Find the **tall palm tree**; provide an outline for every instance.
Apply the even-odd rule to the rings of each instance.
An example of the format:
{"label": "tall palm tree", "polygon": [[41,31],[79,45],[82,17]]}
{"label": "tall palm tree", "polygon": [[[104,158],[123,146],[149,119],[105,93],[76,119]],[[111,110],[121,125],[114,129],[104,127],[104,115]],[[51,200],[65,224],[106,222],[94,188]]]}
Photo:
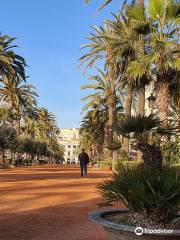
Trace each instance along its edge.
{"label": "tall palm tree", "polygon": [[107,24],[103,27],[94,27],[95,33],[92,33],[90,39],[89,37],[90,43],[83,46],[83,48],[87,48],[90,49],[89,53],[83,55],[80,59],[80,65],[85,64],[83,63],[87,62],[87,66],[86,68],[90,67],[91,68],[95,63],[97,61],[103,58],[108,69],[107,81],[109,85],[109,95],[107,103],[109,116],[109,136],[111,140],[113,137],[113,133],[117,118],[116,107],[117,100],[116,95],[116,90],[115,92],[117,78],[116,69],[116,64],[112,56],[111,46],[109,44],[108,46],[108,41],[106,38],[107,35],[113,34],[112,30],[109,28]]}
{"label": "tall palm tree", "polygon": [[[110,120],[110,124],[111,140],[113,135],[113,129],[115,125],[116,119],[111,116],[116,116],[112,110],[116,109],[115,103],[116,99],[116,93],[115,88],[116,82],[123,83],[119,86],[125,85],[127,96],[125,109],[125,113],[129,115],[131,114],[132,96],[132,85],[128,78],[125,74],[129,61],[131,61],[135,58],[136,46],[134,46],[134,42],[137,37],[137,33],[135,36],[135,31],[131,27],[129,21],[124,16],[121,22],[117,17],[115,21],[109,21],[105,23],[104,27],[96,28],[98,27],[94,27],[95,33],[92,33],[90,38],[88,38],[91,42],[82,46],[89,49],[89,53],[84,55],[80,58],[81,64],[88,61],[87,67],[92,67],[97,60],[101,59],[105,59],[105,64],[108,68],[109,76],[109,81],[111,84],[111,93],[108,104]],[[125,139],[126,151],[129,152],[129,140]],[[119,91],[122,91],[121,87]]]}
{"label": "tall palm tree", "polygon": [[89,80],[94,82],[93,83],[81,85],[81,89],[84,90],[90,89],[94,91],[93,93],[86,96],[82,98],[82,101],[88,101],[87,106],[86,104],[83,108],[83,110],[87,110],[92,107],[94,107],[95,104],[101,106],[99,107],[106,105],[110,94],[110,84],[108,80],[108,73],[103,71],[99,69],[97,69],[97,75],[90,76],[89,79]]}
{"label": "tall palm tree", "polygon": [[0,79],[3,76],[14,78],[15,77],[19,77],[25,80],[25,68],[26,64],[24,58],[19,55],[18,55],[12,50],[16,47],[17,47],[16,45],[12,45],[12,43],[15,39],[16,38],[12,38],[7,35],[0,35]]}
{"label": "tall palm tree", "polygon": [[130,8],[128,13],[131,18],[133,18],[134,22],[145,30],[144,33],[146,40],[146,48],[147,54],[131,63],[129,67],[129,74],[141,78],[146,72],[150,72],[155,75],[154,81],[156,97],[156,104],[159,111],[159,115],[162,122],[163,122],[164,126],[168,126],[168,117],[170,93],[170,86],[172,82],[175,75],[180,68],[179,59],[179,39],[178,35],[180,18],[179,11],[180,7],[179,4],[172,1],[149,0],[146,10],[148,14],[147,21],[141,18],[140,14],[137,15],[137,10],[138,6],[134,6]]}
{"label": "tall palm tree", "polygon": [[[94,93],[86,96],[81,100],[86,101],[88,100],[88,102],[83,108],[83,110],[88,110],[91,108],[96,108],[98,109],[106,112],[108,110],[107,109],[109,98],[111,95],[111,85],[110,81],[107,80],[109,79],[108,76],[109,76],[107,72],[103,72],[102,70],[98,69],[97,70],[97,75],[90,76],[89,79],[89,80],[94,82],[90,84],[85,84],[80,88],[84,90],[89,89],[91,89],[95,91]],[[123,96],[119,95],[117,97],[116,111],[122,110],[123,106]],[[104,142],[106,145],[109,139],[110,139],[109,134],[109,120],[105,125],[104,133],[105,132],[106,132],[104,140]]]}
{"label": "tall palm tree", "polygon": [[38,111],[38,137],[43,140],[49,142],[50,142],[50,140],[57,137],[59,133],[60,130],[59,129],[57,126],[54,114],[53,114],[47,110],[49,109],[43,108],[39,108]]}
{"label": "tall palm tree", "polygon": [[26,109],[31,108],[35,105],[36,105],[36,97],[38,96],[33,86],[28,84],[23,84],[24,79],[14,78],[10,78],[4,77],[1,83],[2,85],[0,89],[0,101],[1,101],[7,104],[7,107],[12,117],[16,122],[16,127],[17,133],[20,133],[20,121],[22,116]]}
{"label": "tall palm tree", "polygon": [[101,110],[98,108],[96,107],[87,112],[82,121],[80,132],[81,139],[83,140],[83,146],[85,142],[88,146],[88,148],[93,151],[94,155],[95,155],[97,152],[99,160],[103,149],[104,137],[104,130],[107,120],[107,111]]}
{"label": "tall palm tree", "polygon": [[[138,93],[137,109],[137,113],[143,115],[145,111],[145,88],[146,82],[142,81],[144,80],[142,78],[140,82],[141,83],[139,87],[138,88],[137,95]],[[142,36],[139,40],[139,52],[141,56],[140,57],[145,54],[144,38]],[[138,0],[138,3],[141,8],[142,8],[142,9],[144,13],[144,0]]]}
{"label": "tall palm tree", "polygon": [[28,118],[30,117],[25,116],[24,121],[24,125],[23,123],[22,129],[23,135],[31,137],[32,139],[35,138],[38,131],[37,126],[38,128],[37,123],[38,122],[34,119]]}

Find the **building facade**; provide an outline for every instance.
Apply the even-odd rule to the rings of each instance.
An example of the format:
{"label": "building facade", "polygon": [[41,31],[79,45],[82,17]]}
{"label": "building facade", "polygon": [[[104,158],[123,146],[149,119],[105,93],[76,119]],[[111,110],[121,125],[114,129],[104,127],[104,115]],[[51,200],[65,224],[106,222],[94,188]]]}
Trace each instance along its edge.
{"label": "building facade", "polygon": [[74,163],[78,163],[79,146],[80,142],[79,137],[79,129],[77,128],[69,128],[63,129],[62,127],[61,132],[59,138],[59,143],[64,146],[64,157],[65,163],[70,163],[70,164]]}

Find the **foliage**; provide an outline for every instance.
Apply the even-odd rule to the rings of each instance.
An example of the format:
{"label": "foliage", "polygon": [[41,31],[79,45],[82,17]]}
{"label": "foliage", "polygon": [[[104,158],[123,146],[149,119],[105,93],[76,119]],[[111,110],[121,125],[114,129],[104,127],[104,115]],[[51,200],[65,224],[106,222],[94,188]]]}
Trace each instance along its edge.
{"label": "foliage", "polygon": [[163,153],[164,161],[167,163],[173,164],[177,164],[180,163],[180,147],[178,139],[175,140],[177,141],[168,141],[168,140],[164,142],[161,146],[162,151]]}
{"label": "foliage", "polygon": [[115,151],[121,148],[122,144],[121,146],[121,142],[119,138],[118,137],[114,137],[112,140],[107,142],[105,146],[106,148],[111,150]]}
{"label": "foliage", "polygon": [[14,145],[17,141],[16,137],[17,137],[16,131],[12,128],[6,125],[2,125],[0,129],[0,150],[3,151],[7,149],[12,149]]}
{"label": "foliage", "polygon": [[63,155],[63,150],[61,146],[57,143],[54,142],[54,143],[53,147],[49,147],[47,143],[43,141],[37,140],[39,139],[32,139],[28,137],[20,137],[18,141],[18,146],[17,151],[22,154],[26,153],[31,155],[31,158],[34,158],[36,155],[39,161],[39,157],[46,157],[53,156],[55,160],[56,159],[62,159]]}
{"label": "foliage", "polygon": [[107,112],[105,112],[102,110],[98,108],[94,108],[85,115],[82,122],[80,130],[81,143],[82,147],[84,147],[89,150],[92,150],[94,145],[95,147],[96,145],[97,150],[100,151],[100,147],[103,145],[104,139],[104,130],[107,120]]}
{"label": "foliage", "polygon": [[14,128],[10,127],[7,125],[3,124],[0,128],[0,153],[1,153],[4,166],[6,166],[8,164],[5,159],[5,150],[11,149],[9,150],[14,150],[17,145],[17,134]]}
{"label": "foliage", "polygon": [[126,162],[130,160],[129,157],[129,156],[125,150],[121,149],[118,151],[118,161],[121,162]]}
{"label": "foliage", "polygon": [[106,203],[111,204],[122,202],[133,212],[139,212],[144,214],[148,217],[151,216],[154,221],[161,222],[168,222],[172,221],[176,216],[180,202],[180,172],[178,168],[172,167],[163,167],[162,171],[142,169],[141,167],[129,168],[131,167],[123,167],[121,166],[115,174],[114,172],[112,179],[106,181],[102,184],[98,186],[98,190],[103,197]]}
{"label": "foliage", "polygon": [[160,126],[160,120],[156,117],[154,115],[150,114],[149,116],[142,115],[132,116],[128,116],[122,120],[119,124],[117,128],[117,131],[126,136],[127,138],[129,133],[134,133],[137,138],[142,138],[146,136],[143,134],[148,132],[154,128],[156,128]]}
{"label": "foliage", "polygon": [[143,154],[142,157],[144,161],[144,165],[149,168],[156,169],[158,168],[161,169],[162,161],[162,155],[160,147],[155,145],[151,143],[152,134],[157,133],[163,135],[170,135],[171,131],[162,127],[161,124],[160,120],[156,117],[154,115],[150,114],[149,116],[142,115],[127,117],[120,121],[117,130],[118,133],[128,137],[132,136],[128,134],[133,134],[133,138],[134,137],[138,140],[137,147]]}
{"label": "foliage", "polygon": [[13,38],[7,35],[4,35],[0,34],[0,76],[5,76],[9,78],[14,78],[16,77],[20,79],[24,79],[25,81],[25,70],[26,64],[24,59],[22,56],[18,55],[13,51],[15,47],[17,47],[18,46],[12,44],[13,42],[16,38]]}
{"label": "foliage", "polygon": [[[132,20],[134,24],[136,31],[137,26],[147,31],[141,31],[140,35],[143,35],[145,42],[145,52],[144,56],[140,56],[129,64],[127,72],[132,78],[133,81],[136,81],[142,77],[147,74],[153,77],[151,79],[154,84],[154,89],[156,96],[156,104],[158,109],[158,113],[161,120],[164,126],[168,126],[168,117],[170,93],[175,96],[171,97],[172,102],[176,100],[175,94],[172,94],[174,89],[176,89],[178,84],[180,64],[179,63],[179,33],[178,35],[180,19],[179,11],[180,7],[178,2],[172,1],[148,0],[148,4],[145,9],[145,17],[140,17],[141,15],[137,9],[141,10],[137,4],[127,7],[127,14]],[[142,13],[144,10],[141,9]]]}
{"label": "foliage", "polygon": [[62,158],[63,150],[58,141],[58,137],[60,130],[58,126],[54,115],[46,109],[37,107],[37,99],[38,95],[34,86],[27,83],[28,76],[26,78],[25,70],[26,64],[24,58],[16,54],[14,50],[16,46],[12,44],[15,39],[5,35],[0,35],[0,100],[1,104],[0,113],[0,127],[1,125],[0,134],[0,148],[4,156],[4,150],[11,150],[11,154],[13,151],[17,157],[21,154],[25,153],[33,159],[34,157],[38,158],[41,156],[52,159],[57,159]]}

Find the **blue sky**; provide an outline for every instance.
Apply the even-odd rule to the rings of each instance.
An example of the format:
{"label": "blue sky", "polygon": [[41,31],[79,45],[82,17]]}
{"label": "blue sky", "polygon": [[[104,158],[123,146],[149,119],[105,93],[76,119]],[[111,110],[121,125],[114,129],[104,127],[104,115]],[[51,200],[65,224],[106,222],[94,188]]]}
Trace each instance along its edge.
{"label": "blue sky", "polygon": [[101,0],[94,0],[90,5],[86,6],[83,4],[83,0],[11,0],[1,1],[0,28],[1,32],[18,38],[16,41],[19,47],[16,51],[26,58],[28,66],[27,73],[30,77],[28,81],[36,86],[39,96],[38,102],[40,106],[46,107],[56,115],[60,127],[79,127],[82,115],[80,115],[82,104],[79,100],[86,94],[80,90],[80,86],[87,81],[87,75],[83,76],[81,71],[77,69],[78,59],[81,55],[79,50],[81,44],[85,43],[85,37],[87,37],[90,31],[89,25],[98,25],[106,18],[110,17],[110,12],[118,9],[120,1],[115,0],[113,4],[98,14],[94,14]]}

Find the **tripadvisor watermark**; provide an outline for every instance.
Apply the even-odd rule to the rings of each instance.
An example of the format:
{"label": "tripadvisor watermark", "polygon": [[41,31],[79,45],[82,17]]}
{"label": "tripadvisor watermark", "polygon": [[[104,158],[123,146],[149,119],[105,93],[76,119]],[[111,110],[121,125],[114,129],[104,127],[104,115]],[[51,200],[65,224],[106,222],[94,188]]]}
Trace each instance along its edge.
{"label": "tripadvisor watermark", "polygon": [[162,234],[168,235],[166,234],[171,234],[175,231],[172,229],[151,229],[139,227],[136,227],[135,230],[135,234],[139,236],[143,235],[144,234],[160,234],[164,235]]}

